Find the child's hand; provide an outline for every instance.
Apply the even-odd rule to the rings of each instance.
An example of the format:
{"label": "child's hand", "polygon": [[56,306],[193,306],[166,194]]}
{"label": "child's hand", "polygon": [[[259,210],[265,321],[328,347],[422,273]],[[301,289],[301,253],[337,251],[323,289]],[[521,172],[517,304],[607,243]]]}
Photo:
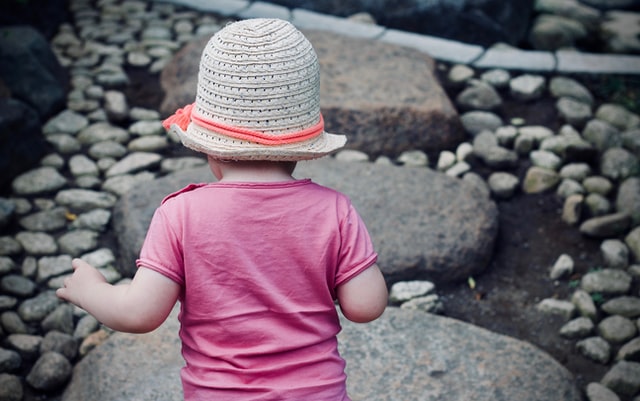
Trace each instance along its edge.
{"label": "child's hand", "polygon": [[63,287],[56,291],[57,296],[62,299],[70,302],[78,306],[83,307],[83,301],[87,296],[91,296],[92,290],[96,284],[106,283],[106,279],[99,271],[89,264],[80,259],[75,258],[72,262],[72,266],[74,270],[72,276],[68,277],[64,280]]}

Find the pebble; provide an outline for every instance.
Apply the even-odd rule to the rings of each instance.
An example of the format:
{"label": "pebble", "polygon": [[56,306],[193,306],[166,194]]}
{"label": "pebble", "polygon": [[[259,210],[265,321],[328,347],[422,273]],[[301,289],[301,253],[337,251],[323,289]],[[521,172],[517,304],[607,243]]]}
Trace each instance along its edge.
{"label": "pebble", "polygon": [[[23,400],[26,388],[47,395],[59,391],[72,375],[72,363],[110,336],[91,315],[62,303],[52,292],[71,271],[71,259],[78,256],[97,266],[111,284],[123,279],[114,268],[116,256],[102,244],[111,219],[111,210],[119,196],[162,174],[207,164],[202,157],[166,157],[162,153],[176,141],[166,139],[158,111],[129,105],[124,89],[129,82],[128,67],[146,68],[154,74],[194,35],[215,33],[225,22],[214,17],[200,22],[197,12],[178,12],[174,5],[163,4],[166,24],[151,24],[157,13],[146,12],[146,2],[103,1],[99,11],[88,2],[77,0],[70,2],[76,25],[64,24],[51,43],[72,76],[66,109],[43,123],[42,131],[53,150],[39,166],[13,179],[10,198],[0,198],[0,228],[16,220],[20,231],[0,235],[0,339],[0,401]],[[553,191],[564,200],[561,218],[592,239],[600,240],[604,265],[576,279],[574,262],[570,255],[559,255],[548,275],[559,286],[571,281],[578,284],[568,300],[546,299],[537,304],[538,313],[560,314],[566,322],[557,333],[573,342],[580,353],[601,364],[612,364],[600,383],[590,383],[585,387],[588,401],[612,401],[637,396],[640,391],[640,343],[639,331],[640,297],[630,292],[640,276],[640,205],[637,201],[640,191],[640,116],[614,103],[596,105],[595,96],[576,79],[492,69],[479,73],[467,65],[453,65],[446,74],[449,83],[459,89],[460,96],[453,100],[462,111],[460,120],[470,140],[437,156],[435,170],[461,179],[500,202],[517,195]],[[507,97],[523,102],[535,101],[547,92],[556,99],[554,107],[564,125],[557,130],[531,125],[519,117],[505,121],[496,113]],[[442,314],[442,305],[432,282],[396,282],[391,289],[392,300],[402,307]],[[549,0],[539,0],[535,6],[553,14],[569,11],[571,18],[589,26],[600,12],[572,1],[559,3]],[[406,151],[395,160],[382,157],[377,162],[430,169],[430,158],[421,150]],[[369,155],[349,149],[336,155],[336,159],[369,163]],[[522,176],[511,173],[523,159],[533,164]],[[473,171],[478,161],[493,170],[485,178]],[[579,162],[598,157],[598,164]],[[599,0],[582,1],[594,6]]]}

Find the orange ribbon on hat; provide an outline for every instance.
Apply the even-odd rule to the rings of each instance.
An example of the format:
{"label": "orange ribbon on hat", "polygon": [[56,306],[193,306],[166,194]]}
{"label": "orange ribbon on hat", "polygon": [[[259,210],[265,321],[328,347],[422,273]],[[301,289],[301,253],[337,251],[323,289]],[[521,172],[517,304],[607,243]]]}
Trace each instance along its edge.
{"label": "orange ribbon on hat", "polygon": [[172,124],[177,124],[184,132],[192,121],[196,124],[202,127],[210,130],[236,139],[249,141],[259,143],[265,145],[277,145],[301,142],[318,136],[324,132],[324,120],[320,113],[318,123],[306,129],[289,133],[281,134],[270,134],[239,127],[235,127],[219,123],[206,120],[201,117],[194,114],[193,111],[194,104],[190,104],[177,110],[174,114],[163,121],[163,126],[168,130]]}

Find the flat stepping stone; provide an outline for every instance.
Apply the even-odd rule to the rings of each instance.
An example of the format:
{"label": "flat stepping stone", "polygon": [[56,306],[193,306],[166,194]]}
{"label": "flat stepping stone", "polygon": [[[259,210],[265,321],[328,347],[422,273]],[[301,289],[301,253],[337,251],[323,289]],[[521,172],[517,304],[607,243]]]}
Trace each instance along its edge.
{"label": "flat stepping stone", "polygon": [[[379,256],[378,263],[386,277],[391,281],[405,280],[418,277],[440,282],[463,280],[484,270],[491,258],[498,229],[498,213],[495,203],[485,196],[476,188],[463,181],[429,169],[387,166],[370,163],[357,163],[341,162],[331,158],[299,163],[295,176],[300,177],[311,177],[315,182],[337,189],[350,197],[366,223]],[[119,268],[124,276],[132,276],[135,272],[135,264],[153,213],[165,196],[189,184],[215,180],[206,166],[169,175],[145,184],[144,191],[132,191],[121,198],[115,206],[113,221],[120,248]]]}
{"label": "flat stepping stone", "polygon": [[[347,362],[348,391],[353,401],[458,401],[463,400],[494,401],[499,399],[525,401],[580,401],[581,396],[570,373],[547,354],[528,343],[504,336],[451,318],[389,307],[378,321],[367,324],[355,324],[342,319],[343,330],[339,335],[341,351]],[[175,312],[157,331],[142,335],[115,333],[104,343],[92,351],[75,367],[71,381],[61,401],[117,401],[124,400],[171,401],[183,399],[179,372],[184,363],[180,353],[179,324]]]}

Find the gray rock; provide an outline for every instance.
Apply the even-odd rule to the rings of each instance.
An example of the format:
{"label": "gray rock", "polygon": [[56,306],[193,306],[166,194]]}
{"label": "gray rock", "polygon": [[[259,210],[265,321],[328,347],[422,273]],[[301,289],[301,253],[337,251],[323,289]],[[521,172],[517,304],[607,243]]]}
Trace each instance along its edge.
{"label": "gray rock", "polygon": [[582,195],[586,192],[579,182],[572,179],[563,178],[558,186],[556,190],[557,195],[561,198],[565,199],[573,195]]}
{"label": "gray rock", "polygon": [[502,105],[502,99],[498,92],[490,85],[481,81],[475,81],[461,92],[460,92],[456,98],[456,104],[465,110],[484,110],[489,111],[497,109],[498,107]]}
{"label": "gray rock", "polygon": [[4,311],[0,317],[0,322],[5,332],[9,334],[27,334],[31,332],[31,330],[15,311]]}
{"label": "gray rock", "polygon": [[207,164],[206,160],[202,157],[180,157],[178,158],[163,159],[160,168],[162,172],[169,173],[177,172],[188,169],[199,167]]}
{"label": "gray rock", "polygon": [[640,157],[640,129],[633,129],[624,132],[621,134],[623,147],[633,152],[636,156]]}
{"label": "gray rock", "polygon": [[128,150],[132,152],[155,152],[160,151],[169,147],[169,143],[166,136],[155,135],[151,135],[138,138],[131,141],[128,145]]}
{"label": "gray rock", "polygon": [[0,348],[0,373],[4,373],[11,372],[17,370],[21,366],[22,360],[20,356],[16,351]]}
{"label": "gray rock", "polygon": [[607,364],[611,356],[611,347],[607,341],[600,337],[589,337],[576,343],[576,349],[584,356],[592,360],[602,364]]}
{"label": "gray rock", "polygon": [[560,97],[556,103],[556,108],[561,118],[567,123],[578,128],[583,127],[592,118],[593,114],[590,105],[574,98],[566,97]]}
{"label": "gray rock", "polygon": [[97,122],[90,125],[79,133],[77,138],[83,145],[92,145],[106,141],[113,141],[119,143],[123,143],[128,141],[130,137],[129,133],[124,129],[110,124],[106,122]]}
{"label": "gray rock", "polygon": [[541,150],[535,150],[530,153],[530,159],[533,165],[551,170],[558,171],[562,165],[562,161],[560,157],[553,153],[549,151]]}
{"label": "gray rock", "polygon": [[21,243],[12,237],[5,236],[0,238],[0,255],[6,256],[9,255],[15,255],[21,253],[23,250]]}
{"label": "gray rock", "polygon": [[2,277],[0,281],[0,288],[3,293],[12,295],[24,298],[32,295],[36,288],[36,284],[29,279],[20,275],[11,274]]}
{"label": "gray rock", "polygon": [[560,328],[560,335],[567,338],[583,338],[592,334],[595,326],[590,318],[584,317],[579,317],[568,322]]}
{"label": "gray rock", "polygon": [[590,166],[586,163],[571,163],[565,165],[560,169],[560,173],[561,177],[565,178],[572,179],[578,182],[582,182],[590,176],[592,175],[592,170]]}
{"label": "gray rock", "polygon": [[106,230],[108,225],[111,218],[111,211],[104,209],[96,209],[91,211],[81,214],[71,223],[71,227],[75,229],[85,229],[98,232],[102,232]]}
{"label": "gray rock", "polygon": [[69,255],[73,257],[76,257],[82,254],[95,249],[98,244],[98,239],[99,235],[97,232],[84,229],[79,229],[77,230],[69,231],[58,238],[58,242],[61,252]]}
{"label": "gray rock", "polygon": [[577,194],[567,196],[563,205],[562,216],[563,221],[570,225],[574,225],[578,223],[581,219],[584,200],[584,196]]}
{"label": "gray rock", "polygon": [[620,399],[616,393],[599,383],[589,383],[586,388],[586,395],[589,401],[620,401]]}
{"label": "gray rock", "polygon": [[119,91],[113,90],[109,90],[104,93],[104,106],[107,116],[109,120],[116,123],[121,122],[127,119],[129,115],[129,107],[124,93]]}
{"label": "gray rock", "polygon": [[611,315],[618,315],[623,316],[627,318],[633,318],[640,317],[640,297],[628,296],[622,296],[615,298],[611,299],[604,303],[601,308],[605,312]]}
{"label": "gray rock", "polygon": [[41,167],[22,174],[14,179],[12,183],[12,188],[15,194],[20,195],[33,195],[50,193],[63,187],[68,181],[55,169],[51,167]]}
{"label": "gray rock", "polygon": [[126,156],[107,170],[106,177],[111,177],[134,173],[154,168],[159,165],[162,158],[160,154],[145,152],[135,152]]}
{"label": "gray rock", "polygon": [[87,314],[81,318],[76,325],[73,335],[74,339],[79,340],[83,340],[87,337],[92,333],[97,331],[100,327],[100,323],[92,316]]}
{"label": "gray rock", "polygon": [[144,183],[154,180],[157,177],[152,173],[147,171],[143,171],[136,174],[126,174],[114,176],[105,180],[102,186],[102,190],[110,192],[119,196],[123,196],[128,193],[132,189]]}
{"label": "gray rock", "polygon": [[428,295],[411,299],[401,304],[400,307],[402,309],[422,311],[422,312],[435,314],[442,313],[444,309],[444,307],[438,295],[434,294]]}
{"label": "gray rock", "polygon": [[152,136],[165,135],[166,131],[163,126],[161,121],[157,120],[156,121],[150,120],[144,120],[140,121],[137,121],[130,125],[128,129],[132,135],[141,136]]}
{"label": "gray rock", "polygon": [[26,253],[37,256],[54,254],[58,251],[58,247],[54,237],[46,233],[40,232],[31,232],[23,231],[16,234],[16,240],[19,242]]}
{"label": "gray rock", "polygon": [[640,363],[625,361],[618,361],[605,375],[601,381],[602,384],[619,394],[627,396],[634,396],[640,389]]}
{"label": "gray rock", "polygon": [[601,195],[606,196],[613,190],[613,185],[609,179],[605,177],[599,176],[586,177],[582,184],[589,193],[597,193]]}
{"label": "gray rock", "polygon": [[405,281],[403,282],[398,282],[392,285],[389,295],[389,300],[392,302],[403,302],[415,298],[427,295],[431,293],[435,290],[435,285],[428,281]]}
{"label": "gray rock", "polygon": [[45,332],[56,331],[68,334],[72,334],[74,332],[74,328],[73,305],[65,303],[57,307],[42,320],[41,325],[42,328]]}
{"label": "gray rock", "polygon": [[612,207],[611,203],[608,198],[602,195],[595,193],[591,193],[586,196],[584,203],[589,216],[594,217],[600,216],[604,216],[612,212]]}
{"label": "gray rock", "polygon": [[535,166],[529,168],[523,181],[522,186],[523,191],[528,194],[541,193],[549,190],[555,187],[560,181],[560,175],[555,171]]}
{"label": "gray rock", "polygon": [[598,325],[597,329],[601,337],[611,343],[618,344],[625,342],[636,336],[638,330],[634,323],[630,319],[617,315],[613,315],[602,320]]}
{"label": "gray rock", "polygon": [[534,100],[540,98],[546,89],[546,81],[544,77],[539,75],[524,74],[512,79],[509,84],[510,94],[516,99],[526,101]]}
{"label": "gray rock", "polygon": [[628,246],[636,261],[640,260],[640,226],[633,229],[626,235],[625,240],[625,244]]}
{"label": "gray rock", "polygon": [[609,123],[599,119],[595,119],[588,121],[582,132],[582,137],[597,149],[602,152],[610,148],[620,146],[621,142],[619,130]]}
{"label": "gray rock", "polygon": [[0,295],[0,310],[7,310],[13,308],[17,303],[17,299],[14,297],[4,295]]}
{"label": "gray rock", "polygon": [[623,106],[618,104],[606,103],[601,105],[596,112],[596,118],[597,118],[610,124],[619,130],[623,131],[638,128],[640,128],[640,116],[631,112]]}
{"label": "gray rock", "polygon": [[600,162],[600,170],[602,175],[615,181],[621,181],[632,176],[640,175],[640,162],[636,156],[624,148],[613,147],[608,149],[602,154]]}
{"label": "gray rock", "polygon": [[549,86],[549,90],[552,96],[559,98],[566,97],[571,98],[587,105],[592,106],[594,102],[593,96],[587,88],[579,82],[574,79],[567,77],[558,76],[551,78]]}
{"label": "gray rock", "polygon": [[556,280],[562,277],[566,277],[572,274],[574,270],[574,262],[570,255],[566,254],[561,254],[558,258],[554,263],[551,269],[549,277],[553,280]]}
{"label": "gray rock", "polygon": [[623,269],[629,266],[629,250],[622,240],[615,239],[609,239],[602,242],[600,248],[606,267]]}
{"label": "gray rock", "polygon": [[14,97],[19,99],[36,111],[42,121],[58,112],[64,107],[66,78],[64,70],[45,38],[38,30],[33,27],[24,24],[17,26],[6,26],[0,40],[0,77],[9,93]]}
{"label": "gray rock", "polygon": [[627,273],[625,271],[613,269],[604,269],[599,271],[589,272],[582,277],[580,285],[583,290],[591,294],[594,293],[599,293],[616,295],[624,295],[630,290],[632,282],[632,277]]}
{"label": "gray rock", "polygon": [[[478,195],[478,190],[460,181],[426,169],[382,166],[371,163],[346,163],[328,159],[298,164],[295,176],[300,177],[311,177],[314,181],[343,192],[350,197],[366,223],[379,255],[379,264],[387,274],[399,280],[420,273],[428,280],[447,281],[465,279],[482,271],[490,257],[497,232],[497,210],[495,204],[487,198]],[[212,177],[208,166],[170,175],[147,184],[145,191],[132,192],[122,197],[114,209],[114,228],[121,246],[119,268],[126,277],[131,275],[151,217],[160,202],[169,192],[180,189],[190,183],[211,181]],[[382,205],[395,204],[392,210]],[[388,227],[395,227],[391,234]]]}
{"label": "gray rock", "polygon": [[32,298],[28,299],[21,303],[18,309],[18,313],[25,322],[34,322],[42,320],[62,302],[56,296],[54,291],[45,291]]}
{"label": "gray rock", "polygon": [[70,255],[59,255],[57,256],[43,257],[38,260],[37,269],[37,282],[41,283],[49,280],[50,278],[64,274],[72,271],[71,263],[72,259]]}
{"label": "gray rock", "polygon": [[492,194],[499,199],[507,199],[513,196],[517,190],[520,184],[519,179],[514,175],[509,173],[503,172],[493,172],[489,177],[487,181]]}
{"label": "gray rock", "polygon": [[611,238],[625,233],[631,224],[631,219],[629,215],[625,213],[615,213],[602,216],[594,217],[587,220],[580,226],[580,232],[587,236],[598,238]]}
{"label": "gray rock", "polygon": [[104,192],[82,189],[70,189],[58,192],[55,198],[56,202],[61,205],[66,206],[73,211],[78,212],[85,212],[96,209],[107,209],[113,207],[118,199],[114,195]]}
{"label": "gray rock", "polygon": [[90,159],[84,155],[75,155],[70,158],[69,163],[69,168],[71,172],[75,177],[86,176],[86,175],[93,176],[99,176],[99,170],[95,162]]}
{"label": "gray rock", "polygon": [[20,378],[20,377],[13,375],[5,373],[0,373],[0,400],[5,401],[21,401],[23,398],[24,392]]}
{"label": "gray rock", "polygon": [[72,373],[72,367],[70,362],[62,355],[56,352],[46,352],[38,359],[26,377],[27,383],[37,390],[49,391],[58,389],[67,383]]}
{"label": "gray rock", "polygon": [[[343,330],[339,336],[341,352],[347,361],[348,390],[353,400],[439,400],[444,401],[463,400],[492,401],[501,397],[523,401],[567,400],[578,401],[581,396],[568,372],[546,354],[527,343],[505,337],[459,321],[415,311],[388,308],[382,318],[370,324],[360,326],[343,320]],[[159,330],[142,336],[116,333],[82,360],[76,367],[72,379],[63,396],[62,401],[91,400],[102,401],[123,399],[174,400],[181,397],[179,370],[184,363],[180,355],[176,319],[172,316]],[[483,360],[483,369],[477,369],[477,360]],[[150,351],[155,358],[148,358]],[[397,352],[409,349],[413,352]]]}
{"label": "gray rock", "polygon": [[579,41],[587,36],[588,32],[582,23],[574,19],[556,15],[546,14],[540,14],[535,19],[529,35],[529,41],[536,50],[546,50],[550,51],[573,46]]}
{"label": "gray rock", "polygon": [[47,121],[43,126],[42,130],[45,135],[57,134],[61,133],[74,135],[89,125],[89,120],[82,114],[67,109]]}
{"label": "gray rock", "polygon": [[19,353],[20,357],[24,360],[34,360],[39,354],[39,348],[42,340],[42,336],[27,334],[10,334],[6,339],[6,343],[12,348]]}
{"label": "gray rock", "polygon": [[90,147],[88,151],[89,155],[95,159],[100,159],[109,157],[118,159],[124,156],[127,152],[127,148],[119,142],[110,140],[106,141],[102,141],[94,144]]}
{"label": "gray rock", "polygon": [[49,331],[44,337],[40,345],[40,353],[43,354],[47,352],[56,352],[62,355],[70,361],[72,361],[78,356],[78,341],[72,336],[66,333],[55,331]]}
{"label": "gray rock", "polygon": [[640,337],[636,337],[627,343],[622,346],[617,353],[616,360],[624,360],[638,362],[640,361]]}
{"label": "gray rock", "polygon": [[471,111],[464,113],[461,117],[461,121],[466,132],[474,136],[484,131],[489,131],[493,132],[503,125],[502,119],[494,113],[485,111]]}
{"label": "gray rock", "polygon": [[58,230],[65,227],[67,223],[67,209],[60,207],[58,207],[53,209],[41,211],[24,217],[19,220],[19,224],[25,229],[31,231],[35,231],[50,232]]}
{"label": "gray rock", "polygon": [[542,299],[536,306],[536,309],[543,313],[560,316],[566,320],[571,319],[574,315],[576,311],[576,307],[572,302],[564,300],[560,300],[552,298]]}
{"label": "gray rock", "polygon": [[624,180],[619,186],[615,201],[616,210],[620,212],[626,213],[631,217],[634,226],[640,225],[640,202],[638,201],[640,198],[640,177],[632,177]]}

